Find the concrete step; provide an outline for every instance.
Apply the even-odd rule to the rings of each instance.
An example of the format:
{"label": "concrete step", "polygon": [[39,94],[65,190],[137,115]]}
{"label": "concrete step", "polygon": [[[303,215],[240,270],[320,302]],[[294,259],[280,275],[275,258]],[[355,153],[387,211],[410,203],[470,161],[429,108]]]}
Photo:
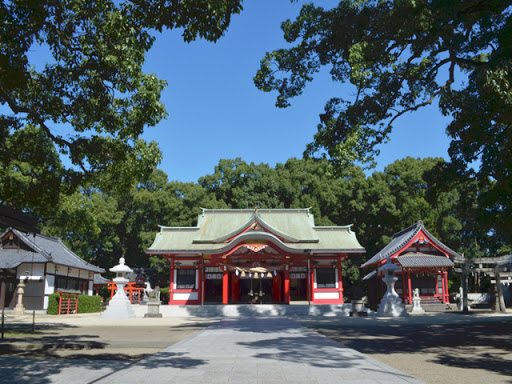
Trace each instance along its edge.
{"label": "concrete step", "polygon": [[[420,307],[426,312],[449,312],[457,310],[457,305],[452,303],[448,304],[444,303],[425,303],[421,302]],[[408,312],[411,312],[412,310],[413,305],[409,303],[406,307],[406,308]]]}
{"label": "concrete step", "polygon": [[[231,305],[226,305],[160,305],[159,312],[165,317],[233,317],[256,316],[268,317],[277,316],[349,316],[352,309],[352,304],[298,305],[264,304],[246,305]],[[146,305],[131,305],[137,317],[143,317],[148,310]]]}

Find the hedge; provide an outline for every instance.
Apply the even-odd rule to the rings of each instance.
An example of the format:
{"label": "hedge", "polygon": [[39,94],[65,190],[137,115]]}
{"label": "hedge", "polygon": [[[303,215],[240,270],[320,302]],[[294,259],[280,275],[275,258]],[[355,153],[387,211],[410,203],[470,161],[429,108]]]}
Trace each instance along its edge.
{"label": "hedge", "polygon": [[[77,313],[92,313],[101,311],[101,296],[78,295],[78,304]],[[59,301],[60,293],[54,293],[49,296],[49,300],[48,305],[47,314],[57,315],[59,307]],[[65,293],[63,296],[66,297]]]}
{"label": "hedge", "polygon": [[97,296],[79,295],[78,298],[78,313],[88,313],[101,312],[101,296]]}
{"label": "hedge", "polygon": [[56,315],[58,314],[59,304],[59,293],[54,293],[50,295],[49,294],[49,298],[47,312],[49,314]]}

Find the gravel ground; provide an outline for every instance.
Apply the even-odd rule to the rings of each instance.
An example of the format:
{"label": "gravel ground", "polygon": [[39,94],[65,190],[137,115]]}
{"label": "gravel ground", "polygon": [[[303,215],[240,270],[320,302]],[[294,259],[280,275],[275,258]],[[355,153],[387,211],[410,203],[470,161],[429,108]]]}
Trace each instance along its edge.
{"label": "gravel ground", "polygon": [[0,355],[5,356],[81,359],[113,360],[125,360],[136,361],[146,357],[190,336],[212,324],[216,320],[208,319],[194,319],[160,318],[148,319],[140,318],[121,320],[108,320],[102,319],[96,314],[91,315],[74,315],[58,316],[36,315],[35,332],[31,332],[32,326],[32,316],[11,316],[6,321],[6,339],[0,342]]}
{"label": "gravel ground", "polygon": [[379,319],[309,319],[300,321],[305,325],[349,347],[357,350],[410,375],[428,383],[487,383],[512,383],[512,316],[485,316],[481,315],[465,316],[458,314],[437,316],[424,316],[406,319],[383,320]]}

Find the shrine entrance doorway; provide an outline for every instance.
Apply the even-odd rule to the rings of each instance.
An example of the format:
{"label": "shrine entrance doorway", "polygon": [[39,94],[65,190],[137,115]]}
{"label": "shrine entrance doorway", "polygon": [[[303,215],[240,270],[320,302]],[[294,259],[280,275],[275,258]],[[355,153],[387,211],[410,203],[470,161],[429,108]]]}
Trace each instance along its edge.
{"label": "shrine entrance doorway", "polygon": [[274,296],[273,291],[273,278],[264,278],[255,279],[251,278],[240,279],[239,287],[240,301],[241,304],[265,304],[276,303],[273,299]]}
{"label": "shrine entrance doorway", "polygon": [[205,303],[218,304],[222,304],[223,287],[222,278],[222,274],[209,274],[205,274],[204,291],[204,299]]}

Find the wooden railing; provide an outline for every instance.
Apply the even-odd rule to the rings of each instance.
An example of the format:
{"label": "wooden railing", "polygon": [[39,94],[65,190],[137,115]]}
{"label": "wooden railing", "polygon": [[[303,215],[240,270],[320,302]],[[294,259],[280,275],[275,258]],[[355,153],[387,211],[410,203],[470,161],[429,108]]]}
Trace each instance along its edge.
{"label": "wooden railing", "polygon": [[78,300],[79,293],[71,293],[58,291],[59,295],[59,308],[58,315],[65,314],[77,314]]}

